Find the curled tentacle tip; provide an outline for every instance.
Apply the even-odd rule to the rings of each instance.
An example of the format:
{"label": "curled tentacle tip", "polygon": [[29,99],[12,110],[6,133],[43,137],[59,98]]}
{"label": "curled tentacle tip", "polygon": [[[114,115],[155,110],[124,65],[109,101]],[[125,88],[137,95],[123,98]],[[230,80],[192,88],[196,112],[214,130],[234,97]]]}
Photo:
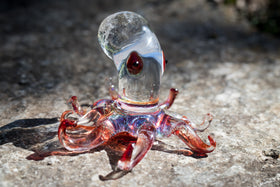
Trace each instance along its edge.
{"label": "curled tentacle tip", "polygon": [[130,161],[123,161],[119,160],[118,163],[116,170],[119,171],[127,171],[128,172],[132,170],[131,166],[129,162]]}
{"label": "curled tentacle tip", "polygon": [[216,147],[216,142],[214,136],[214,134],[210,134],[208,137],[210,144],[214,147]]}
{"label": "curled tentacle tip", "polygon": [[213,115],[211,113],[207,113],[206,115],[208,119],[207,119],[209,123],[211,123],[213,119]]}
{"label": "curled tentacle tip", "polygon": [[72,96],[68,101],[69,105],[70,104],[74,102],[77,101],[77,96]]}
{"label": "curled tentacle tip", "polygon": [[110,87],[111,91],[115,91],[116,90],[115,85],[110,85]]}
{"label": "curled tentacle tip", "polygon": [[66,119],[69,114],[73,114],[74,112],[72,110],[68,110],[64,112],[63,113],[60,118],[60,122],[61,122],[65,120],[66,120]]}
{"label": "curled tentacle tip", "polygon": [[191,155],[192,156],[195,158],[205,158],[209,156],[205,153],[193,153],[195,154]]}
{"label": "curled tentacle tip", "polygon": [[172,88],[170,89],[173,93],[178,94],[179,92],[180,91],[176,88]]}

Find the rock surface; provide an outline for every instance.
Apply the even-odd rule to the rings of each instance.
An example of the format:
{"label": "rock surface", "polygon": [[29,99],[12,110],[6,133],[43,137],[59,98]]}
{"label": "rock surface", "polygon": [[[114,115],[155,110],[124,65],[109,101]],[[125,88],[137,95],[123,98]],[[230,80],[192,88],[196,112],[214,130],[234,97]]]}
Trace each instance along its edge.
{"label": "rock surface", "polygon": [[[83,1],[21,1],[21,6],[14,4],[1,10],[0,17],[0,104],[0,186],[280,186],[280,56],[280,40],[257,32],[230,7],[213,7],[201,0],[197,1],[186,0],[182,1],[112,1],[107,0]],[[129,10],[138,12],[148,19],[158,38],[169,62],[161,86],[161,100],[166,97],[170,87],[176,87],[181,91],[171,110],[185,115],[198,124],[207,112],[213,113],[215,118],[207,132],[200,134],[205,137],[210,133],[214,133],[217,143],[217,149],[206,158],[199,159],[155,150],[149,151],[146,157],[136,166],[132,172],[117,180],[104,182],[99,179],[98,175],[105,175],[112,171],[108,154],[105,150],[98,150],[91,153],[69,156],[51,156],[39,161],[27,160],[26,157],[38,150],[47,150],[58,145],[56,136],[57,126],[57,118],[67,109],[66,100],[74,94],[84,103],[91,103],[99,98],[109,98],[105,84],[111,76],[116,80],[116,73],[112,62],[107,59],[99,47],[96,36],[99,24],[106,16],[120,10]],[[164,141],[170,145],[184,146],[173,137]]]}

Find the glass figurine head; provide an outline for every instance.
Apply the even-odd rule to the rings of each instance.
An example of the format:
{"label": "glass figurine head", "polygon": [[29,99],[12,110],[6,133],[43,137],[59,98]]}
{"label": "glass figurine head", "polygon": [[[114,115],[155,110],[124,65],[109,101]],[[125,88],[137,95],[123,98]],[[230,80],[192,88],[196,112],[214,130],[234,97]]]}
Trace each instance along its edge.
{"label": "glass figurine head", "polygon": [[118,72],[118,89],[121,97],[120,100],[125,103],[141,105],[154,104],[158,103],[159,96],[160,80],[165,68],[165,61],[164,56],[157,38],[148,26],[148,22],[141,16],[133,12],[124,11],[113,14],[104,19],[99,28],[98,33],[98,40],[103,50],[108,57],[113,60]]}

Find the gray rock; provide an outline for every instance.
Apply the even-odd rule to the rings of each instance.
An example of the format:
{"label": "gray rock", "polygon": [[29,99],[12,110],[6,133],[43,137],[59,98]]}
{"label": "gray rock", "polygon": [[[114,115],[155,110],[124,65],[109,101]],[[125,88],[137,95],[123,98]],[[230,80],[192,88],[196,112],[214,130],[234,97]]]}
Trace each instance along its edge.
{"label": "gray rock", "polygon": [[[279,157],[280,145],[280,43],[278,39],[255,32],[245,20],[239,18],[237,13],[233,8],[220,6],[214,9],[203,1],[124,1],[87,1],[52,1],[48,2],[32,1],[24,6],[10,6],[0,12],[0,87],[0,186],[280,186],[280,161]],[[25,159],[37,151],[46,151],[61,148],[56,136],[57,126],[57,118],[67,109],[66,100],[76,94],[82,103],[90,104],[97,99],[109,97],[105,86],[110,76],[116,79],[115,68],[99,47],[96,36],[99,24],[106,16],[119,10],[129,10],[138,12],[147,18],[158,37],[169,63],[163,78],[161,88],[161,100],[167,96],[170,87],[178,88],[180,93],[171,110],[187,116],[198,124],[207,112],[213,113],[215,118],[208,130],[200,135],[205,138],[209,133],[215,134],[218,148],[206,158],[198,159],[154,149],[148,152],[146,156],[131,172],[117,180],[104,182],[99,179],[99,175],[106,175],[112,171],[113,162],[109,152],[104,149],[97,149],[90,153],[67,156],[50,156],[38,161]],[[178,147],[185,146],[174,137],[162,140],[168,145]]]}

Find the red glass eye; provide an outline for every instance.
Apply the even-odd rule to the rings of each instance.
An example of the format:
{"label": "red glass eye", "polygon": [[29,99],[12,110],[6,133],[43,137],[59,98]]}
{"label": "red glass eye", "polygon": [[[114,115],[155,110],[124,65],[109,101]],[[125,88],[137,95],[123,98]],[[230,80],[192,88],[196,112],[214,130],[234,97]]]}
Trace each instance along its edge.
{"label": "red glass eye", "polygon": [[138,74],[139,73],[140,73],[143,68],[143,61],[141,57],[139,56],[137,52],[133,51],[134,52],[131,52],[129,57],[126,63],[127,63],[127,68],[129,72],[130,73],[134,75]]}

